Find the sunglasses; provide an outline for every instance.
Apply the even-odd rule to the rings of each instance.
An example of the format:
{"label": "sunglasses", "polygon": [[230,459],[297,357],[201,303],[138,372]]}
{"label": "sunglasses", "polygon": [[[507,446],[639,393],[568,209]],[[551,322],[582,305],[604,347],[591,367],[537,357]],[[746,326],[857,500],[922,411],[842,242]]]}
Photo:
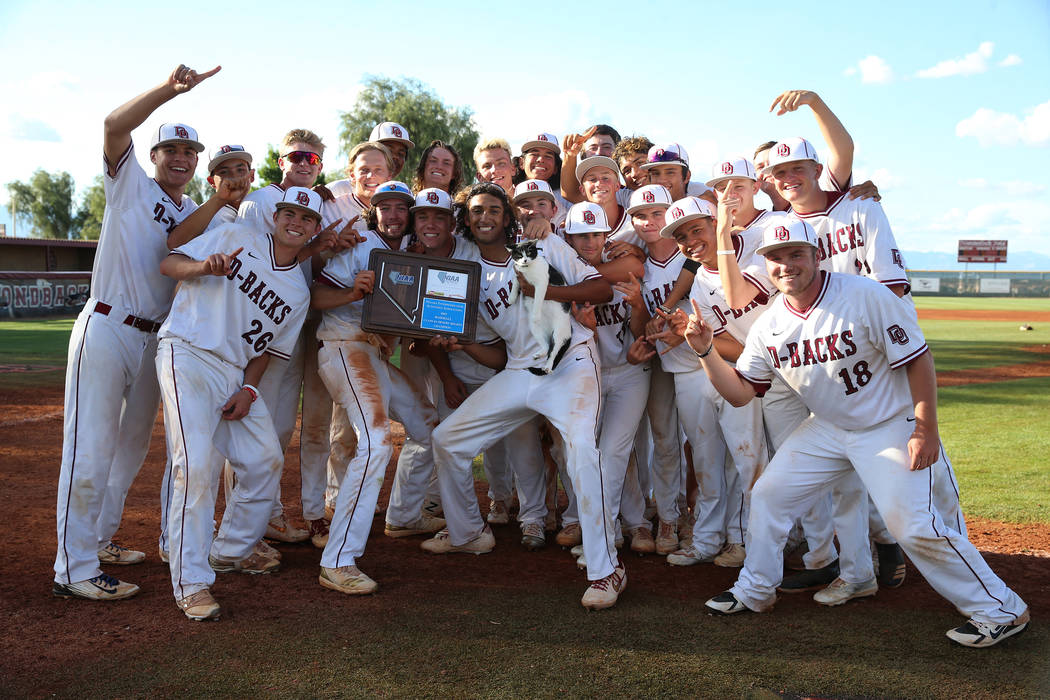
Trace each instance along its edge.
{"label": "sunglasses", "polygon": [[680,154],[674,151],[668,150],[658,150],[657,152],[649,156],[648,161],[649,163],[672,162],[677,162],[682,160]]}
{"label": "sunglasses", "polygon": [[320,165],[322,161],[320,156],[316,153],[305,151],[293,151],[282,156],[282,158],[290,160],[293,164],[299,164],[305,162],[312,166]]}

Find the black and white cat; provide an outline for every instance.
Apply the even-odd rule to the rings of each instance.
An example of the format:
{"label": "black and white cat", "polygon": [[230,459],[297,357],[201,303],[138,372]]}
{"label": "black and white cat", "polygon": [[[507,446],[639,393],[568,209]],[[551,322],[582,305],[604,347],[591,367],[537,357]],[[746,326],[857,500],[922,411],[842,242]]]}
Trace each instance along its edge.
{"label": "black and white cat", "polygon": [[[567,282],[558,270],[550,266],[547,260],[538,254],[537,240],[527,240],[506,247],[510,252],[515,268],[534,289],[534,297],[525,297],[524,302],[529,312],[530,330],[536,341],[547,351],[535,354],[534,359],[546,358],[543,368],[529,368],[534,374],[550,374],[568,349],[572,333],[571,323],[570,304],[545,299],[548,285],[564,286]],[[517,275],[513,279],[508,301],[512,304],[516,302],[520,289]]]}

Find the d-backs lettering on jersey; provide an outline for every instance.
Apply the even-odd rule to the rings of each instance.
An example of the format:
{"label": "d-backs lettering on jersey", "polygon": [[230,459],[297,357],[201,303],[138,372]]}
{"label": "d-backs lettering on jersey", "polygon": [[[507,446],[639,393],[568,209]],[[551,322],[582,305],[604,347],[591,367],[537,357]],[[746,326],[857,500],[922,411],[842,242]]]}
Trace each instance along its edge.
{"label": "d-backs lettering on jersey", "polygon": [[[679,277],[686,258],[677,248],[667,260],[659,261],[650,256],[645,260],[645,274],[642,283],[643,298],[652,317],[657,317],[657,307],[664,304]],[[700,364],[694,353],[685,342],[669,350],[662,341],[657,341],[657,349],[663,369],[668,372],[684,372],[697,370]],[[677,306],[687,313],[693,313],[688,298],[683,298]]]}
{"label": "d-backs lettering on jersey", "polygon": [[886,285],[910,285],[905,270],[905,263],[881,204],[872,200],[850,200],[845,194],[828,192],[826,196],[826,207],[821,211],[806,213],[791,212],[790,215],[809,223],[817,234],[819,259],[822,270],[869,277]]}
{"label": "d-backs lettering on jersey", "polygon": [[821,290],[814,304],[804,312],[794,308],[783,294],[777,297],[752,327],[736,366],[739,373],[762,394],[775,374],[780,376],[816,416],[847,430],[865,429],[912,408],[913,404],[906,372],[896,371],[928,350],[911,307],[882,285],[864,277],[822,272]]}
{"label": "d-backs lettering on jersey", "polygon": [[624,294],[618,290],[613,289],[613,298],[610,302],[598,305],[594,308],[596,323],[596,338],[602,370],[610,370],[627,364],[627,352],[634,338],[630,330],[631,306]]}
{"label": "d-backs lettering on jersey", "polygon": [[168,253],[167,236],[198,206],[184,194],[180,200],[172,199],[154,179],[147,175],[135,157],[133,143],[128,148],[115,165],[104,158],[106,208],[92,270],[91,295],[125,313],[156,321],[164,320],[171,306],[176,281],[159,273],[159,265]]}
{"label": "d-backs lettering on jersey", "polygon": [[[509,298],[512,282],[516,275],[512,258],[508,257],[506,261],[500,262],[482,258],[481,300],[479,306],[479,319],[497,335],[506,341],[508,359],[506,369],[526,369],[537,365],[536,355],[547,350],[542,348],[532,335],[529,322],[529,314],[521,296],[511,305]],[[600,273],[587,263],[564,241],[554,236],[547,236],[538,247],[539,253],[564,277],[566,285],[572,285],[593,279],[601,279]],[[593,335],[590,330],[571,320],[572,333],[570,347],[587,342]]]}
{"label": "d-backs lettering on jersey", "polygon": [[232,365],[243,369],[252,358],[267,352],[283,359],[289,359],[309,306],[309,290],[299,271],[297,261],[281,266],[275,262],[273,238],[268,234],[261,235],[247,226],[235,223],[222,225],[204,233],[171,252],[202,261],[214,253],[229,252],[243,246],[242,252],[232,261],[230,274],[223,276],[207,275],[180,283],[171,313],[159,332],[159,338],[178,337],[197,348],[213,353]]}
{"label": "d-backs lettering on jersey", "polygon": [[690,294],[700,308],[703,319],[712,328],[715,335],[726,333],[742,344],[755,320],[767,309],[770,300],[778,293],[767,275],[764,257],[756,254],[754,245],[750,245],[741,235],[734,235],[732,239],[739,269],[745,280],[755,287],[756,295],[753,300],[742,308],[731,308],[726,299],[719,271],[701,265],[696,274]]}
{"label": "d-backs lettering on jersey", "polygon": [[[328,261],[318,279],[318,283],[326,284],[341,289],[352,289],[357,274],[368,269],[370,252],[375,249],[388,250],[396,250],[391,243],[373,230],[365,230],[362,234],[365,240],[354,247],[336,255]],[[317,337],[322,340],[364,340],[368,334],[360,329],[364,300],[363,299],[330,309],[324,310]],[[379,293],[378,273],[374,292]],[[393,242],[395,247],[400,242]]]}

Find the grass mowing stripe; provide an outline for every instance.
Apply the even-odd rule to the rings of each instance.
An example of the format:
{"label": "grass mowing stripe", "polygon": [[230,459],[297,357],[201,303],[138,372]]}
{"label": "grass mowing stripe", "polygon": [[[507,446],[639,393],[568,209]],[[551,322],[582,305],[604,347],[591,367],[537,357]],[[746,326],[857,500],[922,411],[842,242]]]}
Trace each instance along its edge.
{"label": "grass mowing stripe", "polygon": [[920,309],[971,310],[1046,311],[1050,311],[1050,299],[1042,298],[990,297],[974,297],[914,296],[916,307]]}

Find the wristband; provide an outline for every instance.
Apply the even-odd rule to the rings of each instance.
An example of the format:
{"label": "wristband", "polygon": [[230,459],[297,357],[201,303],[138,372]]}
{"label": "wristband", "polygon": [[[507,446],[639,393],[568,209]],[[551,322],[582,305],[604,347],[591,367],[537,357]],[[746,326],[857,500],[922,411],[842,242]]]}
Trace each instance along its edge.
{"label": "wristband", "polygon": [[251,399],[253,403],[258,399],[259,393],[257,388],[249,384],[243,384],[241,388],[243,390],[247,390],[251,396]]}
{"label": "wristband", "polygon": [[698,352],[690,346],[690,347],[699,359],[705,358],[712,352],[714,344],[713,345],[713,339],[708,348],[702,353]]}
{"label": "wristband", "polygon": [[736,251],[732,249],[717,249],[717,255],[731,255],[735,257]]}
{"label": "wristband", "polygon": [[665,314],[670,315],[672,314],[672,310],[662,304],[658,304],[657,309]]}

